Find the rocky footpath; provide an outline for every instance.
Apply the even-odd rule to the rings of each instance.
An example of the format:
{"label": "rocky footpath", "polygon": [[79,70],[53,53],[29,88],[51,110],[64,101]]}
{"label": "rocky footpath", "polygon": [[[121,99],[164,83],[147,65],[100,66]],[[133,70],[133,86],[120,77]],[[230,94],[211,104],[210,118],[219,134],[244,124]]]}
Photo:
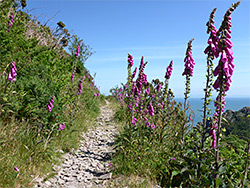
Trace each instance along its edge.
{"label": "rocky footpath", "polygon": [[35,184],[34,188],[35,187],[51,188],[54,187],[81,188],[94,187],[106,187],[107,183],[112,177],[110,160],[111,156],[114,151],[113,147],[114,143],[114,135],[116,132],[117,128],[113,123],[112,119],[113,115],[113,111],[109,108],[108,105],[101,107],[101,111],[100,115],[97,119],[97,127],[89,129],[87,133],[82,133],[82,140],[80,143],[79,149],[71,153],[67,153],[63,155],[64,162],[59,166],[54,166],[53,168],[56,174],[51,178],[45,181],[43,178],[37,178],[34,180]]}

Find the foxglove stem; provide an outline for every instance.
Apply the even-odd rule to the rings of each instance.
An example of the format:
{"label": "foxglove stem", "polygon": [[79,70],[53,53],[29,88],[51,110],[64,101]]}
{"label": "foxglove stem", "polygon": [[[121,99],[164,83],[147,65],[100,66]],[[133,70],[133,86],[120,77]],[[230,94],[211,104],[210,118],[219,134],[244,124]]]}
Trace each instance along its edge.
{"label": "foxglove stem", "polygon": [[186,75],[186,81],[185,83],[186,87],[184,95],[185,96],[184,103],[184,115],[183,124],[181,128],[181,134],[182,132],[181,139],[181,148],[183,148],[184,144],[184,139],[186,126],[187,120],[187,104],[188,94],[190,94],[190,80],[193,75],[193,71],[195,63],[193,58],[192,55],[192,43],[194,39],[192,39],[188,42],[188,46],[186,52],[186,56],[184,60],[185,64],[185,68],[183,74],[182,72],[182,76]]}
{"label": "foxglove stem", "polygon": [[220,108],[218,116],[218,122],[217,126],[218,126],[217,130],[216,139],[215,156],[215,181],[214,179],[215,186],[216,188],[216,179],[218,178],[219,162],[219,144],[220,138],[221,128],[222,112],[222,98],[223,92],[224,91],[220,90],[219,97],[219,102],[218,100],[219,110]]}
{"label": "foxglove stem", "polygon": [[208,42],[209,45],[208,46],[204,52],[205,54],[209,54],[207,56],[207,65],[206,86],[204,90],[205,92],[204,102],[203,109],[203,124],[201,136],[201,147],[202,151],[204,147],[206,128],[207,128],[207,115],[209,115],[209,110],[207,113],[207,106],[209,105],[209,101],[211,100],[212,93],[211,95],[212,88],[213,74],[212,75],[213,69],[213,65],[212,61],[214,58],[214,56],[217,56],[218,52],[218,38],[216,37],[217,31],[217,30],[214,25],[214,16],[216,9],[216,8],[211,12],[210,17],[210,18],[206,25],[207,25],[207,31],[208,35],[210,32],[210,36],[208,40],[208,41],[212,41],[212,43]]}

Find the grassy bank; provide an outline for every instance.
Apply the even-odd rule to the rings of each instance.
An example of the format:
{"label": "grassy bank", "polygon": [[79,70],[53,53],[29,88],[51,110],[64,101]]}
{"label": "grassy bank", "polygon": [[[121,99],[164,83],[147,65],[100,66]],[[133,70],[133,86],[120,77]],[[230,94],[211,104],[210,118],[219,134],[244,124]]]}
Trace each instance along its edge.
{"label": "grassy bank", "polygon": [[85,61],[92,55],[92,50],[75,35],[71,35],[61,21],[58,21],[56,31],[42,24],[21,7],[25,5],[24,1],[4,1],[0,3],[0,92],[0,187],[28,187],[32,185],[32,180],[38,176],[49,175],[53,165],[59,162],[60,155],[64,152],[68,152],[77,147],[80,138],[81,132],[86,131],[89,127],[94,125],[94,121],[99,113],[99,104],[103,101],[103,97],[97,87],[94,83],[94,79],[84,65]]}

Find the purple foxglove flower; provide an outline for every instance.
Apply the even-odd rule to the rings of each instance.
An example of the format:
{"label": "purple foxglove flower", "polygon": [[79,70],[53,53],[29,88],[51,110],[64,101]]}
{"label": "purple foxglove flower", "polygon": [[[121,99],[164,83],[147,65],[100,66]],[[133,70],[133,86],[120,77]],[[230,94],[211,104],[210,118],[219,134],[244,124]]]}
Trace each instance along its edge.
{"label": "purple foxglove flower", "polygon": [[224,49],[227,51],[225,51],[227,55],[229,60],[232,61],[234,58],[232,49],[228,48]]}
{"label": "purple foxglove flower", "polygon": [[60,131],[64,129],[65,127],[65,123],[64,123],[60,125],[59,126],[58,131]]}
{"label": "purple foxglove flower", "polygon": [[225,43],[228,48],[232,48],[233,46],[233,45],[229,38],[226,38]]}
{"label": "purple foxglove flower", "polygon": [[226,53],[223,49],[220,61],[224,63],[226,63],[228,59],[227,60],[227,56]]}
{"label": "purple foxglove flower", "polygon": [[143,73],[142,77],[144,77],[142,79],[144,84],[146,85],[147,83],[147,75]]}
{"label": "purple foxglove flower", "polygon": [[216,148],[216,140],[215,138],[212,142],[212,147],[215,148]]}
{"label": "purple foxglove flower", "polygon": [[14,18],[13,13],[12,11],[10,17],[9,27],[11,27],[13,24],[13,16]]}
{"label": "purple foxglove flower", "polygon": [[144,57],[142,56],[139,69],[141,70],[141,72],[145,71],[143,70],[144,64]]}
{"label": "purple foxglove flower", "polygon": [[48,111],[51,112],[52,110],[53,109],[49,106],[51,105],[48,105]]}
{"label": "purple foxglove flower", "polygon": [[14,60],[12,63],[12,66],[11,71],[8,76],[8,80],[13,82],[17,80],[16,79],[15,77],[17,76],[16,70],[17,71]]}
{"label": "purple foxglove flower", "polygon": [[81,79],[79,82],[79,83],[78,93],[79,97],[82,91],[83,86],[82,85],[83,80]]}
{"label": "purple foxglove flower", "polygon": [[78,58],[80,49],[80,46],[81,42],[78,43],[77,51],[75,53],[76,58]]}
{"label": "purple foxglove flower", "polygon": [[19,172],[19,171],[18,167],[14,167],[14,170],[18,172]]}
{"label": "purple foxglove flower", "polygon": [[133,65],[133,59],[132,55],[128,54],[128,59],[129,67],[132,67]]}
{"label": "purple foxglove flower", "polygon": [[149,122],[146,122],[147,127],[150,127],[151,126]]}
{"label": "purple foxglove flower", "polygon": [[190,40],[188,44],[188,47],[186,52],[186,56],[184,60],[185,64],[185,68],[183,74],[182,72],[182,76],[187,75],[187,76],[191,76],[192,78],[193,74],[193,71],[195,63],[193,58],[192,55],[192,44],[191,46],[192,40]]}
{"label": "purple foxglove flower", "polygon": [[136,66],[135,69],[131,76],[131,80],[133,80],[136,74],[137,68]]}
{"label": "purple foxglove flower", "polygon": [[53,107],[55,107],[53,105],[55,96],[52,96],[50,101],[47,107],[48,107],[48,111],[51,112]]}
{"label": "purple foxglove flower", "polygon": [[71,80],[73,82],[75,75],[75,71],[73,69]]}
{"label": "purple foxglove flower", "polygon": [[173,67],[172,68],[173,64],[173,60],[172,59],[169,65],[166,69],[165,79],[170,79],[170,77],[172,73]]}
{"label": "purple foxglove flower", "polygon": [[152,116],[154,116],[154,109],[151,103],[149,103],[149,108],[148,106],[149,114]]}
{"label": "purple foxglove flower", "polygon": [[10,73],[9,73],[8,78],[9,81],[13,81],[14,83],[15,79],[13,76],[12,78],[12,74]]}
{"label": "purple foxglove flower", "polygon": [[161,87],[160,83],[157,87],[157,91],[160,92]]}
{"label": "purple foxglove flower", "polygon": [[229,40],[231,37],[231,36],[228,30],[224,30],[226,31],[226,36]]}
{"label": "purple foxglove flower", "polygon": [[145,92],[148,96],[150,92],[150,85],[145,91]]}
{"label": "purple foxglove flower", "polygon": [[220,81],[218,77],[213,85],[214,89],[218,89],[220,86]]}
{"label": "purple foxglove flower", "polygon": [[132,118],[131,124],[134,124],[136,127],[136,121],[133,119]]}
{"label": "purple foxglove flower", "polygon": [[213,72],[213,75],[216,76],[218,75],[221,70],[221,66],[219,65],[217,65],[217,66]]}
{"label": "purple foxglove flower", "polygon": [[206,55],[209,51],[210,49],[209,45],[204,51],[204,52]]}
{"label": "purple foxglove flower", "polygon": [[161,107],[163,111],[164,108],[164,102],[162,100]]}
{"label": "purple foxglove flower", "polygon": [[51,108],[52,109],[54,107],[52,101],[51,102],[50,100],[49,105]]}

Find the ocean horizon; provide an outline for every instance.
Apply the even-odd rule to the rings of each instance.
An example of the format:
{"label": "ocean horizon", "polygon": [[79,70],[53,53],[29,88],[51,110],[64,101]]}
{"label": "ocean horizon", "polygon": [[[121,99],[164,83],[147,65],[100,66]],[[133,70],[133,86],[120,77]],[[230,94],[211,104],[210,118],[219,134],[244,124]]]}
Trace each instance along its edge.
{"label": "ocean horizon", "polygon": [[[238,111],[244,107],[250,107],[250,97],[248,98],[235,98],[225,97],[226,104],[225,105],[225,111],[228,110]],[[189,98],[188,101],[190,105],[192,110],[194,111],[195,115],[193,123],[194,127],[198,122],[201,122],[203,117],[203,109],[202,109],[204,101],[200,98]],[[211,104],[208,106],[211,110],[211,115],[215,112],[214,101],[216,99],[212,99]],[[179,103],[180,102],[181,102],[183,106],[184,102],[184,98],[175,98],[174,100]]]}

